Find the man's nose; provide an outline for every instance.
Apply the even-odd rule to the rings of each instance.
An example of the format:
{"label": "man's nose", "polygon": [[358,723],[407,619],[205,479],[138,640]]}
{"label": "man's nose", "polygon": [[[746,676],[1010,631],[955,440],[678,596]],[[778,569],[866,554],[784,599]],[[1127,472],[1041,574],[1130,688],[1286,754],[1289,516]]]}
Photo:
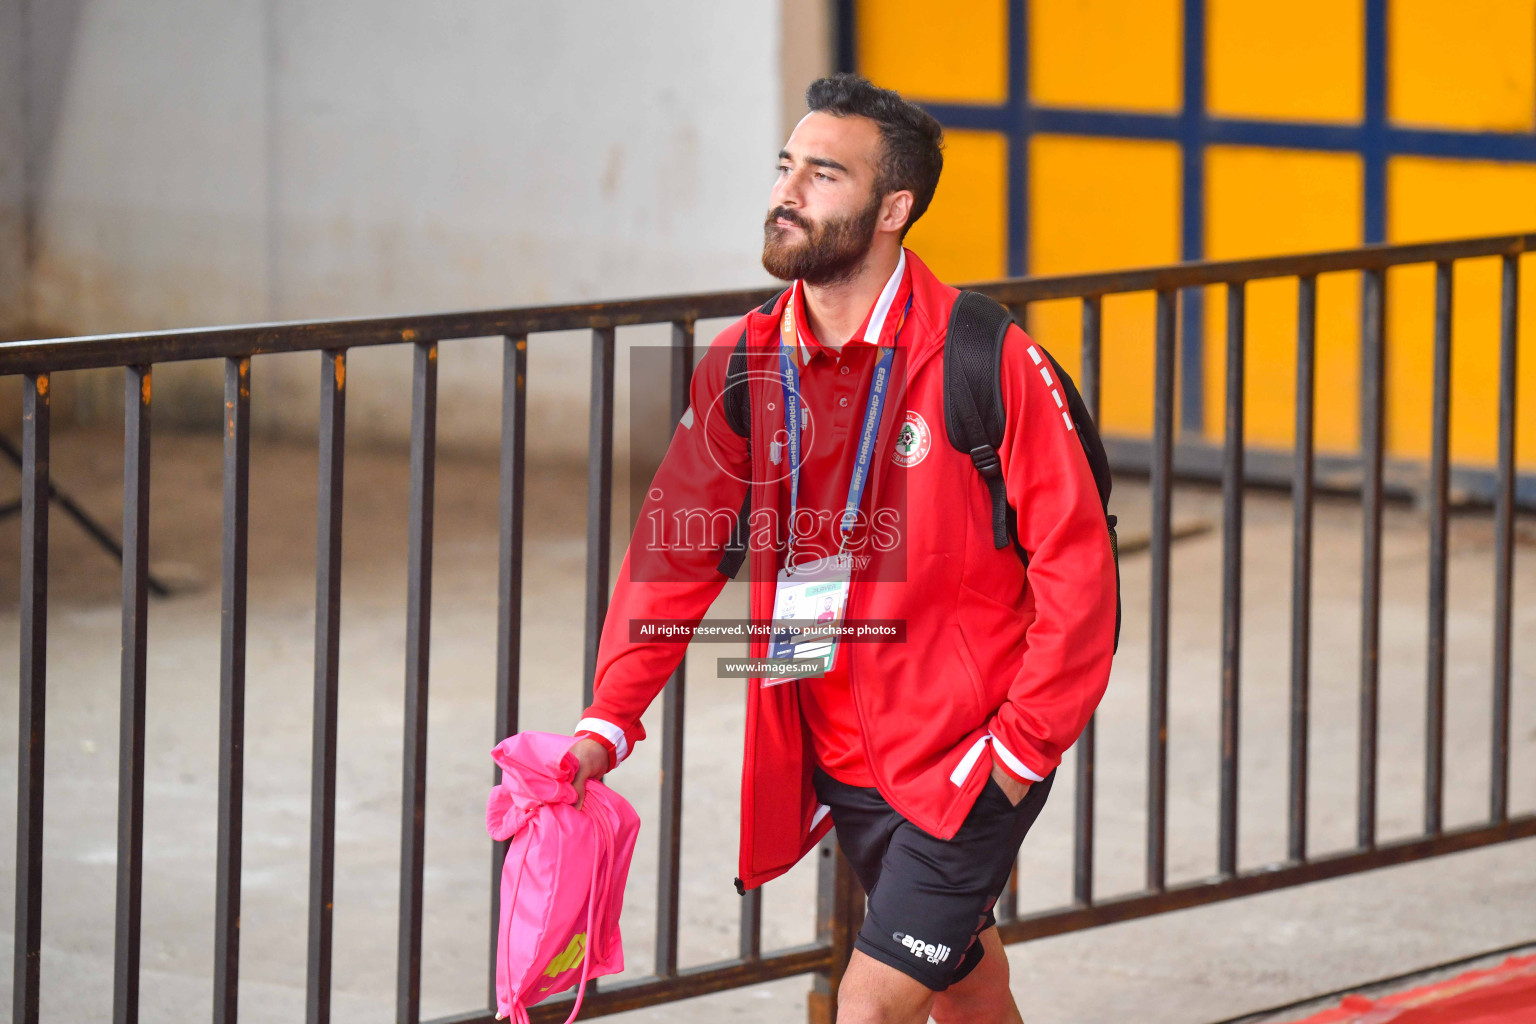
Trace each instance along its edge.
{"label": "man's nose", "polygon": [[772,191],[773,204],[789,207],[799,207],[801,203],[801,186],[799,176],[792,172],[777,180]]}

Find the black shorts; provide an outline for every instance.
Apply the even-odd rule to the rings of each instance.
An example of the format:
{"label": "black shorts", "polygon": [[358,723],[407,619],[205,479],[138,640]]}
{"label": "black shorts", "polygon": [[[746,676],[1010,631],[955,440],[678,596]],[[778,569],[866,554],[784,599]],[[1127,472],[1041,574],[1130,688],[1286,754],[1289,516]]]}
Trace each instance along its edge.
{"label": "black shorts", "polygon": [[819,801],[830,806],[838,844],[868,896],[868,909],[854,948],[909,975],[931,990],[942,991],[965,977],[983,957],[979,934],[996,923],[993,906],[1006,884],[1023,839],[1042,809],[1054,778],[1054,771],[1032,786],[1016,808],[990,777],[955,836],[947,842],[932,836],[899,815],[875,789],[845,785],[817,768],[812,778]]}

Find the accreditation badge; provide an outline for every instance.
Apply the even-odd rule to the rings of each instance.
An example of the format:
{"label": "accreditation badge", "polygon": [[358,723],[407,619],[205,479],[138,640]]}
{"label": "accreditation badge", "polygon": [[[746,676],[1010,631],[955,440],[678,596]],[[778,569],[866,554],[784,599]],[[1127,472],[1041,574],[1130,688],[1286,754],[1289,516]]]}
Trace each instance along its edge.
{"label": "accreditation badge", "polygon": [[798,679],[822,677],[833,666],[850,587],[852,560],[846,552],[781,570],[777,577],[768,659],[784,662],[782,674],[765,678],[765,685],[773,685]]}

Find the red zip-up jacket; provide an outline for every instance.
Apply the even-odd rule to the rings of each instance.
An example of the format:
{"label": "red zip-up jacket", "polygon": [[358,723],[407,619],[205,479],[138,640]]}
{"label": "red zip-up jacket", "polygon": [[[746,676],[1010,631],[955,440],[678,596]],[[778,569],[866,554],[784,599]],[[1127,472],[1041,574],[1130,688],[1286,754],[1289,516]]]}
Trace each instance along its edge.
{"label": "red zip-up jacket", "polygon": [[[1028,571],[1015,549],[993,547],[990,494],[968,456],[951,447],[945,434],[942,352],[951,309],[958,295],[908,250],[914,303],[897,344],[896,360],[862,508],[880,527],[863,529],[845,619],[905,621],[905,643],[847,642],[843,652],[869,767],[880,793],[900,815],[942,840],[953,837],[985,783],[995,757],[1017,777],[1042,778],[1057,766],[1103,696],[1113,650],[1116,578],[1102,504],[1050,363],[1021,329],[1010,326],[1003,347],[1000,378],[1007,423],[999,454],[1020,542],[1029,555]],[[656,476],[620,569],[600,641],[593,701],[576,728],[607,740],[619,762],[645,733],[639,719],[686,652],[680,642],[632,642],[632,619],[698,621],[727,581],[717,568],[724,526],[735,519],[751,480],[750,619],[770,621],[777,573],[782,563],[789,488],[784,465],[772,462],[784,426],[778,370],[779,330],[788,292],[769,315],[754,311],[717,335],[692,377],[690,401]],[[831,827],[811,785],[812,753],[796,682],[768,686],[752,677],[748,689],[741,811],[740,886],[758,886],[792,867]],[[753,419],[751,444],[731,431],[721,404],[728,360],[745,327]],[[676,522],[684,509],[697,543],[657,544],[657,523]],[[894,441],[905,424],[910,443],[898,454]],[[765,657],[766,640],[752,641],[749,656]]]}

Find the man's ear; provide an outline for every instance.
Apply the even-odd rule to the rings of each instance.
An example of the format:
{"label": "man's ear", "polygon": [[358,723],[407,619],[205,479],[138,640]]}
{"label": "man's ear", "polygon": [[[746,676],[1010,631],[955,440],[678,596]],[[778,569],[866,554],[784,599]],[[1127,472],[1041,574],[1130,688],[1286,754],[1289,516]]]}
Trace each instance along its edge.
{"label": "man's ear", "polygon": [[901,233],[907,224],[913,207],[914,197],[909,190],[899,190],[884,197],[877,226],[879,230]]}

